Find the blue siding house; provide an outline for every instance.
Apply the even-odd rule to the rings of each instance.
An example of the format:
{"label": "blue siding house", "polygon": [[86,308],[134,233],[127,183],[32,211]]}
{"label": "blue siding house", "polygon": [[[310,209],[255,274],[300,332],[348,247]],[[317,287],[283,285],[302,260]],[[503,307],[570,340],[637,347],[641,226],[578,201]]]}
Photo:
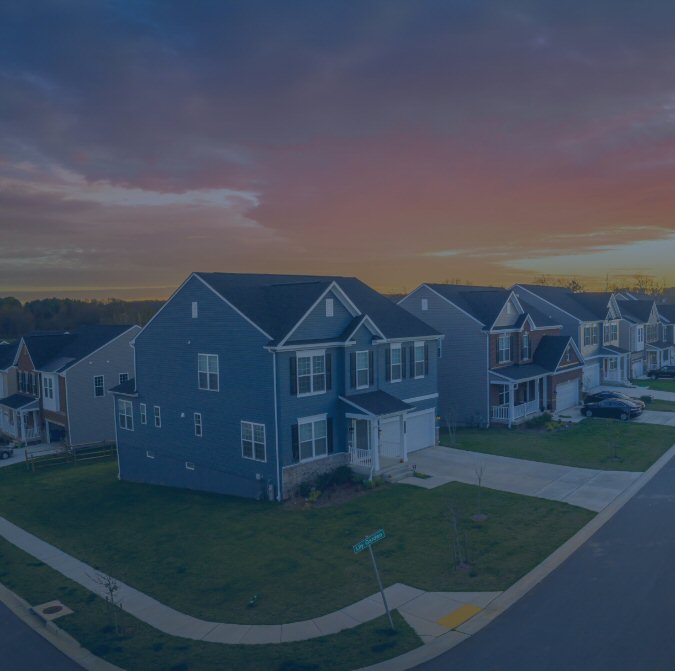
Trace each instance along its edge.
{"label": "blue siding house", "polygon": [[283,499],[293,494],[300,483],[345,463],[370,475],[407,460],[409,453],[435,444],[438,357],[441,334],[355,278],[211,273],[192,273],[135,339],[135,378],[115,388],[119,471],[122,479],[257,498]]}

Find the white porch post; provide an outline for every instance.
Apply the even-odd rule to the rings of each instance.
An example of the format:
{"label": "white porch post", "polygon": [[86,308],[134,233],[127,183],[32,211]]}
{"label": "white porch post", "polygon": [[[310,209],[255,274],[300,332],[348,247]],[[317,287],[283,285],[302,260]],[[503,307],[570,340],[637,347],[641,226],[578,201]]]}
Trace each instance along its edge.
{"label": "white porch post", "polygon": [[547,391],[548,391],[547,387],[548,383],[548,378],[544,376],[543,381],[543,387],[542,391],[543,395],[543,405],[545,410],[548,410],[548,400],[547,402],[548,395]]}
{"label": "white porch post", "polygon": [[514,387],[513,383],[509,383],[508,388],[509,386],[509,408],[508,427],[511,428],[513,419],[514,409]]}
{"label": "white porch post", "polygon": [[540,398],[539,393],[540,382],[538,379],[535,384],[535,397],[534,399],[536,403],[536,408],[537,412],[538,412],[540,408],[540,404],[539,399]]}
{"label": "white porch post", "polygon": [[403,458],[404,462],[408,462],[407,444],[406,439],[405,422],[406,420],[403,412],[400,416],[400,443],[402,447],[403,454]]}
{"label": "white porch post", "polygon": [[375,472],[379,472],[380,468],[379,441],[379,420],[370,420],[371,434],[371,448],[373,468]]}

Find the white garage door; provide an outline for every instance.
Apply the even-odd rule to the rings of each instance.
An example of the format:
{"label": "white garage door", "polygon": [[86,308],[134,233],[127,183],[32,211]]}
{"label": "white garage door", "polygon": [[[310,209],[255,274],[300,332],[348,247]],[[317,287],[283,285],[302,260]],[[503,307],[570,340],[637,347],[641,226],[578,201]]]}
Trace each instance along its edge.
{"label": "white garage door", "polygon": [[595,387],[600,385],[600,365],[597,364],[583,366],[583,387],[585,391],[587,391]]}
{"label": "white garage door", "polygon": [[574,380],[556,385],[556,411],[559,412],[577,405],[578,403],[578,382],[575,380]]}
{"label": "white garage door", "polygon": [[408,453],[435,445],[435,409],[426,410],[418,413],[408,414],[406,422],[406,444]]}
{"label": "white garage door", "polygon": [[643,374],[643,363],[640,359],[640,361],[634,361],[632,364],[632,377],[633,377],[637,378],[642,376]]}

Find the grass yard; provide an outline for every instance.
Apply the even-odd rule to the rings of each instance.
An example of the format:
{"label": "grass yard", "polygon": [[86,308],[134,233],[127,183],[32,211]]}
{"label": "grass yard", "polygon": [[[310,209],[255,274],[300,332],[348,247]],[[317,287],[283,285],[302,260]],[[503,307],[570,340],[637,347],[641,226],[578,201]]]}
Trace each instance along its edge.
{"label": "grass yard", "polygon": [[[493,427],[489,429],[458,429],[455,447],[459,449],[570,466],[609,470],[644,471],[675,443],[675,429],[671,427],[624,422],[600,418],[584,420],[564,430],[549,432],[518,427],[510,430],[504,427]],[[620,461],[612,460],[611,445],[616,445]],[[441,444],[449,444],[447,433],[441,435]]]}
{"label": "grass yard", "polygon": [[645,409],[650,410],[668,412],[675,412],[675,402],[671,401],[667,401],[658,399],[653,399],[652,401],[646,404]]}
{"label": "grass yard", "polygon": [[345,671],[392,658],[421,645],[420,639],[397,612],[393,613],[396,632],[391,632],[385,616],[348,631],[303,642],[261,646],[222,645],[172,637],[155,630],[122,611],[119,615],[120,635],[115,634],[110,614],[103,600],[6,542],[0,538],[0,581],[34,606],[58,598],[75,612],[57,620],[56,624],[74,637],[89,650],[128,671],[221,671],[225,670],[252,671]]}
{"label": "grass yard", "polygon": [[670,392],[675,393],[675,381],[663,379],[659,380],[634,379],[630,382],[637,386],[654,390]]}
{"label": "grass yard", "polygon": [[[592,518],[592,513],[565,504],[483,489],[483,508],[490,518],[479,525],[468,520],[476,511],[477,487],[455,483],[430,491],[403,485],[385,486],[341,506],[292,511],[275,504],[117,481],[115,463],[100,463],[27,473],[21,465],[0,470],[0,515],[92,565],[182,611],[209,620],[246,623],[287,623],[326,614],[377,591],[368,553],[352,554],[352,544],[377,528],[384,528],[388,537],[377,545],[376,553],[385,585],[401,582],[423,589],[438,591],[504,590],[536,565]],[[450,505],[456,511],[466,531],[472,569],[464,572],[452,568]],[[246,607],[252,595],[259,595],[255,608]]]}

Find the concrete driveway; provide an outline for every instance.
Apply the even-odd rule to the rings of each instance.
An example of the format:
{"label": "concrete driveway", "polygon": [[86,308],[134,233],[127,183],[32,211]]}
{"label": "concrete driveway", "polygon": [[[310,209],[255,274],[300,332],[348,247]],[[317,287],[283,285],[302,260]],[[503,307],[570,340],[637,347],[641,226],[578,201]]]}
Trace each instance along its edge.
{"label": "concrete driveway", "polygon": [[428,488],[432,488],[454,481],[477,485],[476,469],[482,465],[484,470],[481,484],[488,488],[564,502],[598,512],[604,508],[640,476],[639,472],[606,471],[571,467],[517,459],[444,447],[432,447],[409,455],[409,464],[415,464],[417,470],[433,477],[426,479],[412,477],[403,479],[401,483]]}
{"label": "concrete driveway", "polygon": [[675,427],[675,412],[664,412],[660,411],[644,410],[640,416],[632,420],[634,423],[657,424],[671,426]]}
{"label": "concrete driveway", "polygon": [[651,389],[637,386],[631,387],[602,385],[589,390],[590,394],[605,390],[612,391],[617,391],[625,394],[629,396],[638,398],[645,395],[651,396],[655,399],[670,401],[675,401],[675,391],[671,392]]}

